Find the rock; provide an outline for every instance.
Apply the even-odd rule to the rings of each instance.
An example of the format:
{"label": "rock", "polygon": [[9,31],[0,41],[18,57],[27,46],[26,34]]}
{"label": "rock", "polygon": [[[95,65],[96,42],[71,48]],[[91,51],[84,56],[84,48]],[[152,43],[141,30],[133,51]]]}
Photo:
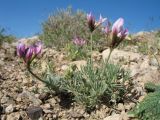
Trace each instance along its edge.
{"label": "rock", "polygon": [[109,116],[103,119],[104,120],[122,120],[120,118],[120,114],[115,114],[110,116]]}
{"label": "rock", "polygon": [[67,65],[62,65],[61,68],[61,70],[65,71],[65,70],[69,69],[69,66]]}
{"label": "rock", "polygon": [[3,96],[3,94],[1,90],[0,93],[0,100]]}
{"label": "rock", "polygon": [[27,99],[33,103],[33,105],[38,106],[43,103],[42,102],[40,99],[39,99],[35,97],[33,93],[27,91],[23,91],[21,94],[20,93],[18,97],[23,98],[21,99],[27,100]]}
{"label": "rock", "polygon": [[52,119],[53,117],[53,120],[57,119],[58,117],[58,115],[57,114],[53,114]]}
{"label": "rock", "polygon": [[12,113],[8,115],[7,114],[7,119],[5,120],[22,120],[22,119],[21,115],[17,112],[13,113]]}
{"label": "rock", "polygon": [[6,106],[5,113],[12,113],[15,109],[15,108],[11,103],[7,108]]}
{"label": "rock", "polygon": [[81,71],[81,66],[84,66],[88,63],[84,60],[79,60],[81,61],[75,61],[70,63],[70,65],[76,65],[79,71],[80,69]]}
{"label": "rock", "polygon": [[54,99],[56,98],[51,98],[46,101],[49,102],[51,106],[56,106],[54,105],[58,102]]}
{"label": "rock", "polygon": [[47,103],[43,105],[42,108],[45,109],[50,109],[51,107],[51,105]]}
{"label": "rock", "polygon": [[9,96],[8,98],[5,94],[1,99],[1,102],[0,103],[4,104],[5,102],[6,104],[9,99]]}
{"label": "rock", "polygon": [[78,109],[80,110],[74,110],[71,112],[71,116],[74,118],[79,118],[84,116],[82,115],[86,112],[82,109]]}
{"label": "rock", "polygon": [[2,115],[1,117],[0,115],[1,120],[6,120],[7,119],[7,115]]}
{"label": "rock", "polygon": [[27,114],[29,117],[30,118],[33,120],[38,119],[42,116],[43,112],[42,108],[37,106],[32,106],[27,109]]}
{"label": "rock", "polygon": [[151,58],[149,62],[150,65],[153,66],[158,66],[158,62],[156,58]]}
{"label": "rock", "polygon": [[44,109],[43,110],[45,114],[53,113],[53,111],[52,110]]}
{"label": "rock", "polygon": [[[117,63],[121,62],[125,63],[126,62],[135,62],[139,61],[140,58],[141,60],[141,55],[137,53],[126,51],[125,51],[114,49],[110,57],[110,60],[108,60],[114,62],[112,63]],[[103,60],[106,60],[108,57],[110,50],[111,49],[107,49],[102,52],[102,56]]]}
{"label": "rock", "polygon": [[46,92],[48,93],[44,92],[46,93],[42,93],[39,95],[39,99],[43,101],[47,100],[49,97],[50,93]]}
{"label": "rock", "polygon": [[120,111],[124,111],[125,109],[124,105],[121,103],[119,103],[118,106],[117,110],[118,109]]}
{"label": "rock", "polygon": [[101,60],[102,56],[101,55],[98,51],[93,51],[92,56],[92,57],[94,61],[98,61]]}
{"label": "rock", "polygon": [[130,110],[135,107],[136,104],[134,103],[128,103],[130,104],[126,104],[124,105],[125,109],[126,110]]}
{"label": "rock", "polygon": [[129,120],[127,113],[124,112],[126,111],[122,111],[121,114],[114,114],[103,119],[104,120]]}
{"label": "rock", "polygon": [[4,63],[1,59],[0,62],[0,67],[4,65]]}

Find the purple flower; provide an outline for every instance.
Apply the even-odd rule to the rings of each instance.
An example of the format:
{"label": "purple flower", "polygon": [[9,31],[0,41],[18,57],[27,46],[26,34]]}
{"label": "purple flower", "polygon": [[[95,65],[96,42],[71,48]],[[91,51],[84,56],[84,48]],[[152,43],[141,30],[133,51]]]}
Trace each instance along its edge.
{"label": "purple flower", "polygon": [[76,45],[81,47],[82,46],[87,42],[83,39],[79,37],[75,37],[73,40],[73,43]]}
{"label": "purple flower", "polygon": [[20,57],[24,57],[26,46],[22,43],[20,43],[17,47],[17,55]]}
{"label": "purple flower", "polygon": [[93,15],[92,14],[92,13],[88,14],[87,15],[87,20],[90,31],[93,32],[95,29],[95,19]]}
{"label": "purple flower", "polygon": [[17,49],[17,55],[21,58],[23,58],[24,62],[28,64],[39,54],[41,53],[42,47],[42,43],[40,42],[38,42],[32,45],[28,46],[24,45],[26,44],[20,43],[18,44]]}
{"label": "purple flower", "polygon": [[122,42],[129,33],[127,29],[124,29],[124,25],[123,27],[124,23],[124,19],[123,18],[119,18],[113,25],[111,30],[110,27],[111,26],[109,22],[107,24],[105,28],[103,29],[104,33],[106,33],[111,38],[111,42],[110,47],[113,48],[117,47],[120,43],[121,42]]}
{"label": "purple flower", "polygon": [[27,63],[32,60],[34,52],[34,48],[31,46],[27,48],[26,51],[25,55],[25,59],[24,59],[26,63]]}
{"label": "purple flower", "polygon": [[42,42],[38,41],[38,42],[34,44],[34,51],[35,55],[37,55],[41,53],[42,49]]}
{"label": "purple flower", "polygon": [[107,18],[103,18],[100,13],[99,21],[95,23],[96,28],[97,27],[103,23],[107,20]]}
{"label": "purple flower", "polygon": [[124,22],[124,19],[122,18],[120,18],[113,24],[112,29],[113,36],[117,36],[118,38],[123,39],[128,35],[128,31],[126,28],[125,30],[123,26]]}
{"label": "purple flower", "polygon": [[100,25],[107,19],[105,18],[104,18],[100,15],[99,21],[97,23],[95,19],[95,18],[92,14],[92,13],[88,14],[87,15],[87,21],[90,31],[92,32]]}

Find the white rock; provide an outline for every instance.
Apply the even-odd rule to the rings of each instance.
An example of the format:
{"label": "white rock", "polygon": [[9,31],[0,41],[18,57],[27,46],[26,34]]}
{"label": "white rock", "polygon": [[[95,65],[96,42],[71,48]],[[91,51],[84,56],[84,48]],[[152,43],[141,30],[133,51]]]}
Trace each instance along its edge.
{"label": "white rock", "polygon": [[61,68],[61,70],[65,71],[66,70],[70,67],[67,65],[62,65]]}
{"label": "white rock", "polygon": [[14,110],[14,108],[12,104],[10,104],[7,108],[6,106],[5,113],[12,113]]}
{"label": "white rock", "polygon": [[[119,50],[115,49],[114,49],[110,57],[110,60],[108,61],[115,63],[117,63],[123,61],[124,63],[124,60],[127,62],[133,61],[131,62],[136,62],[140,59],[141,59],[142,56],[140,54],[132,52]],[[111,49],[107,49],[102,52],[102,56],[103,60],[106,60],[108,57],[110,50]]]}
{"label": "white rock", "polygon": [[81,61],[75,61],[70,63],[70,65],[76,65],[79,71],[80,69],[81,71],[81,66],[84,66],[88,63],[84,60],[79,60]]}

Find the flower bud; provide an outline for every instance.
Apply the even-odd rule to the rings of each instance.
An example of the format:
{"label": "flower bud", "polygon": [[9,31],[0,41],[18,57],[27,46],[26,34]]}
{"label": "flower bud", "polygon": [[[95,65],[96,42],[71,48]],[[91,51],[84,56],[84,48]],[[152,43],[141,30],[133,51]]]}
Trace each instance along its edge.
{"label": "flower bud", "polygon": [[128,30],[126,28],[125,30],[123,26],[124,22],[123,18],[120,18],[113,24],[112,29],[112,36],[111,34],[112,38],[111,37],[112,41],[111,46],[113,48],[117,47],[120,43],[121,42],[123,41],[128,34]]}
{"label": "flower bud", "polygon": [[92,14],[92,13],[88,14],[87,15],[87,20],[90,31],[93,32],[95,29],[95,19],[93,15]]}

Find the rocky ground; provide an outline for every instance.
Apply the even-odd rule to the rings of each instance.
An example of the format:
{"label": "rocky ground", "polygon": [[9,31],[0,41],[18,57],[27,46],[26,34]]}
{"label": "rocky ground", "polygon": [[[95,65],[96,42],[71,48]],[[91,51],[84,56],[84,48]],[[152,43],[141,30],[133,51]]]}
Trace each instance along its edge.
{"label": "rocky ground", "polygon": [[[115,109],[102,105],[92,112],[88,114],[83,107],[71,101],[68,96],[64,94],[59,96],[48,90],[44,85],[44,84],[38,81],[34,78],[27,72],[25,67],[21,60],[16,56],[16,43],[8,44],[6,42],[0,50],[0,120],[29,120],[29,117],[35,117],[46,120],[127,120],[134,119],[127,115],[127,112],[133,108],[136,104],[138,102],[142,100],[146,94],[144,87],[144,83],[149,82],[159,83],[160,74],[158,66],[158,63],[155,58],[151,58],[149,55],[145,55],[141,53],[137,50],[137,46],[128,46],[121,50],[117,49],[114,50],[111,56],[110,62],[121,64],[124,69],[130,70],[132,82],[134,86],[130,94],[136,94],[132,100],[125,103],[119,103]],[[72,62],[67,60],[66,59],[65,53],[54,50],[55,49],[44,48],[41,60],[39,60],[39,65],[40,69],[34,69],[38,73],[43,73],[46,68],[46,62],[48,59],[54,63],[54,69],[57,74],[61,74],[67,69],[70,64],[76,64],[79,69],[81,65],[86,65],[86,60],[81,60]],[[96,62],[102,59],[106,59],[109,53],[108,48],[101,53],[94,51],[92,56]],[[139,35],[139,37],[144,39],[142,35]]]}

